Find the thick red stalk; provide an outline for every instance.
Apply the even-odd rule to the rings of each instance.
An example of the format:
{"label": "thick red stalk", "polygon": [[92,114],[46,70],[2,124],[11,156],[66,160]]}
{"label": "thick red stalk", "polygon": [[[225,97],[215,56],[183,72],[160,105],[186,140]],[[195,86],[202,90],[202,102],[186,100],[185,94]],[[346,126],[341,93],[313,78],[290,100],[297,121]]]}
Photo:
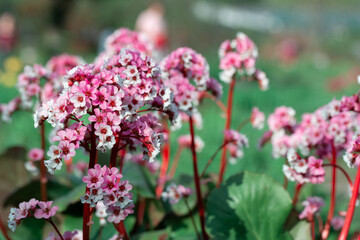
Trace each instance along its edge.
{"label": "thick red stalk", "polygon": [[44,163],[45,159],[45,155],[46,151],[45,146],[45,124],[43,124],[42,123],[40,132],[41,138],[41,149],[42,149],[44,154],[42,160],[41,158],[40,167],[40,181],[41,197],[42,201],[47,201],[47,192],[46,185],[47,181],[46,172],[46,167]]}
{"label": "thick red stalk", "polygon": [[125,227],[123,221],[119,221],[121,222],[117,224],[115,223],[113,224],[115,228],[121,236],[122,238],[120,239],[128,240],[130,239],[128,235]]}
{"label": "thick red stalk", "polygon": [[300,193],[301,190],[303,186],[303,184],[297,183],[296,186],[295,193],[293,199],[292,205],[295,206],[298,200]]}
{"label": "thick red stalk", "polygon": [[321,236],[323,240],[327,239],[330,231],[331,225],[330,223],[333,217],[334,213],[336,197],[336,167],[335,167],[337,160],[337,153],[336,148],[334,144],[334,142],[332,142],[332,164],[333,166],[332,171],[331,196],[330,205],[326,222],[325,221],[324,229],[321,234]]}
{"label": "thick red stalk", "polygon": [[118,154],[118,147],[119,143],[118,141],[120,140],[117,140],[113,147],[111,151],[110,162],[109,166],[110,168],[115,167],[116,167],[116,161]]}
{"label": "thick red stalk", "polygon": [[352,190],[352,194],[347,211],[347,212],[342,230],[338,239],[341,240],[346,240],[347,238],[350,227],[352,220],[359,192],[360,178],[360,166],[357,170],[356,178],[355,179],[354,186]]}
{"label": "thick red stalk", "polygon": [[312,218],[310,222],[311,224],[311,232],[312,240],[315,240],[315,222],[313,218]]}
{"label": "thick red stalk", "polygon": [[170,152],[170,132],[166,123],[164,123],[165,132],[167,135],[167,141],[164,146],[161,154],[162,158],[162,162],[159,175],[158,184],[156,188],[156,196],[158,199],[160,198],[164,188],[166,179],[166,175],[168,168],[169,164]]}
{"label": "thick red stalk", "polygon": [[0,218],[0,226],[1,232],[2,232],[4,237],[5,237],[6,240],[11,240],[7,232],[7,230],[3,224],[3,222]]}
{"label": "thick red stalk", "polygon": [[126,152],[126,150],[125,149],[121,149],[120,152],[119,165],[120,169],[120,173],[122,173],[123,169],[123,165],[124,159]]}
{"label": "thick red stalk", "polygon": [[146,198],[144,198],[140,196],[139,195],[138,203],[138,207],[136,221],[136,226],[141,226],[143,223],[145,213],[146,205]]}
{"label": "thick red stalk", "polygon": [[189,121],[190,125],[191,142],[191,146],[193,161],[194,176],[196,192],[197,197],[197,201],[199,208],[199,213],[201,225],[202,234],[203,240],[208,240],[209,238],[206,232],[205,227],[205,211],[202,198],[201,192],[200,181],[197,164],[197,155],[195,149],[195,139],[194,128],[193,119],[190,115]]}
{"label": "thick red stalk", "polygon": [[[231,81],[229,90],[227,106],[226,117],[225,130],[226,130],[230,129],[231,123],[232,105],[233,99],[233,95],[235,84],[235,77],[233,77]],[[217,185],[219,187],[222,182],[224,175],[227,161],[226,157],[227,153],[227,149],[225,146],[222,151],[221,162],[220,168],[219,177]],[[225,144],[225,140],[224,138],[224,142]]]}
{"label": "thick red stalk", "polygon": [[[84,204],[83,213],[83,240],[89,240],[90,236],[90,226],[89,224],[91,216],[90,205],[87,203]],[[94,123],[92,123],[91,143],[90,155],[89,164],[89,169],[94,167],[96,163],[97,157],[96,143],[95,128]],[[88,190],[90,189],[86,188],[86,192],[90,191]]]}

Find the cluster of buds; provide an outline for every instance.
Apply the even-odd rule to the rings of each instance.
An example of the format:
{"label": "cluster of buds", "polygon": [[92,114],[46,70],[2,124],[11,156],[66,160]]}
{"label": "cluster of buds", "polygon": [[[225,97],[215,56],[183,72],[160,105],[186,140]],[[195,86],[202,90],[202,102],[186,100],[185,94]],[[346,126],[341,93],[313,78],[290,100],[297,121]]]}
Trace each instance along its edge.
{"label": "cluster of buds", "polygon": [[324,182],[325,171],[323,167],[323,159],[318,159],[313,156],[308,157],[307,159],[303,159],[296,153],[294,149],[290,149],[287,154],[287,158],[289,165],[283,165],[283,171],[286,177],[291,181],[296,181],[301,184],[308,182],[313,183],[311,184],[316,184]]}
{"label": "cluster of buds", "polygon": [[121,221],[125,219],[128,215],[133,213],[133,206],[132,195],[130,192],[133,186],[129,184],[128,180],[121,180],[123,176],[119,173],[117,167],[109,168],[106,166],[101,167],[98,163],[93,168],[89,169],[86,176],[83,177],[83,182],[86,183],[87,189],[86,194],[81,198],[82,204],[88,203],[92,207],[96,207],[97,203],[101,201],[106,208],[107,220],[109,222],[119,223]]}
{"label": "cluster of buds", "polygon": [[36,127],[46,121],[60,129],[52,141],[59,141],[58,145],[51,146],[48,153],[50,160],[45,161],[50,173],[61,167],[62,159],[68,160],[76,154],[75,150],[81,146],[88,150],[91,139],[96,138],[97,148],[102,151],[116,147],[128,145],[130,149],[137,147],[143,154],[144,158],[153,160],[160,150],[162,135],[155,130],[159,124],[158,120],[154,115],[146,112],[159,111],[167,114],[170,120],[174,120],[177,116],[177,109],[173,101],[172,92],[162,84],[159,78],[160,72],[152,59],[135,50],[123,49],[120,53],[109,59],[100,72],[94,72],[94,65],[86,65],[78,66],[69,71],[66,77],[67,81],[63,90],[59,97],[44,103],[36,112],[34,116]]}
{"label": "cluster of buds", "polygon": [[251,39],[243,33],[238,33],[235,39],[231,40],[225,40],[220,46],[219,50],[220,64],[220,68],[222,71],[220,74],[220,79],[228,84],[234,78],[237,73],[241,75],[245,75],[249,77],[248,80],[252,80],[257,81],[259,85],[261,90],[267,90],[269,81],[264,72],[260,70],[256,69],[256,61],[258,54],[257,48]]}
{"label": "cluster of buds", "polygon": [[173,205],[174,204],[178,203],[180,200],[180,199],[189,197],[189,196],[192,192],[191,188],[184,187],[183,185],[176,185],[175,183],[171,183],[171,184],[167,186],[165,191],[163,192],[162,193],[162,199],[165,201],[169,201],[169,203]]}
{"label": "cluster of buds", "polygon": [[310,221],[312,221],[314,214],[320,211],[321,207],[324,206],[324,202],[322,198],[318,197],[308,197],[307,200],[303,201],[302,204],[304,207],[303,211],[299,214],[299,219],[307,219]]}
{"label": "cluster of buds", "polygon": [[106,61],[113,56],[119,54],[123,48],[131,49],[135,49],[148,56],[151,56],[153,51],[153,46],[150,40],[144,34],[136,32],[137,31],[132,31],[126,28],[119,28],[106,38],[105,42],[104,51],[100,53],[94,62],[96,71],[100,70],[104,63]]}
{"label": "cluster of buds", "polygon": [[234,130],[230,129],[224,131],[224,143],[230,154],[229,162],[232,163],[236,163],[236,160],[243,157],[244,153],[243,152],[243,148],[249,146],[248,138],[244,135]]}
{"label": "cluster of buds", "polygon": [[10,213],[8,217],[8,227],[14,232],[16,228],[21,222],[24,219],[30,217],[34,217],[38,219],[48,219],[55,215],[58,208],[57,206],[52,206],[52,201],[42,202],[44,201],[39,201],[33,198],[27,202],[23,201],[25,202],[20,203],[18,208],[11,208]]}

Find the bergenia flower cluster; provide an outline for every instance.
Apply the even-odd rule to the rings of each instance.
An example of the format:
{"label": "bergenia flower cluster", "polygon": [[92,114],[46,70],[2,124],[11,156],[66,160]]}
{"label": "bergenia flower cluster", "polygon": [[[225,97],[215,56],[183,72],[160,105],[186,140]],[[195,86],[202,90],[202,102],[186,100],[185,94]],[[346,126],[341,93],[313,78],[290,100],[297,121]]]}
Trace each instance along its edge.
{"label": "bergenia flower cluster", "polygon": [[159,125],[156,117],[148,112],[153,111],[159,111],[167,114],[170,120],[174,120],[177,115],[177,109],[173,101],[173,96],[171,91],[163,85],[159,78],[160,74],[159,70],[152,59],[135,50],[123,49],[120,54],[112,57],[99,72],[94,72],[94,65],[80,65],[69,71],[65,78],[64,88],[59,97],[44,103],[35,113],[34,118],[36,127],[45,121],[49,122],[52,126],[60,129],[52,140],[60,144],[51,146],[48,154],[50,159],[45,162],[48,168],[49,172],[53,173],[55,169],[60,169],[63,159],[68,160],[76,155],[75,150],[82,146],[88,151],[91,139],[96,138],[96,149],[103,151],[117,147],[128,145],[131,150],[136,146],[144,154],[144,158],[152,160],[158,154],[162,137],[155,129]]}
{"label": "bergenia flower cluster", "polygon": [[232,163],[236,163],[236,160],[243,157],[244,153],[243,152],[243,148],[249,146],[248,138],[244,135],[240,133],[235,130],[230,129],[224,131],[224,144],[226,144],[226,148],[228,149],[230,155],[229,162]]}
{"label": "bergenia flower cluster", "polygon": [[226,83],[230,83],[237,73],[241,75],[245,75],[248,77],[247,80],[257,81],[261,90],[266,90],[268,87],[269,81],[265,73],[258,69],[256,69],[256,61],[258,56],[258,52],[257,48],[251,39],[243,33],[238,33],[235,39],[231,40],[226,40],[220,45],[219,52],[220,62],[220,66],[219,66],[222,71],[220,74],[220,79]]}
{"label": "bergenia flower cluster", "polygon": [[86,193],[82,198],[81,196],[81,201],[83,204],[88,203],[92,207],[96,207],[98,203],[102,201],[102,203],[106,209],[105,211],[107,215],[107,221],[117,223],[124,220],[128,215],[133,213],[133,208],[132,195],[129,191],[132,189],[132,185],[126,180],[121,180],[123,176],[119,173],[118,169],[114,167],[110,168],[106,166],[101,167],[98,163],[95,166],[87,171],[87,175],[83,177],[83,182],[86,183],[87,189]]}
{"label": "bergenia flower cluster", "polygon": [[189,197],[189,196],[192,192],[191,188],[184,187],[183,185],[177,185],[174,183],[172,183],[166,187],[166,191],[162,192],[162,199],[165,201],[169,201],[169,203],[173,205],[174,204],[178,203],[180,200],[180,199]]}
{"label": "bergenia flower cluster", "polygon": [[55,215],[58,208],[57,206],[52,206],[52,201],[42,202],[44,201],[39,201],[33,198],[26,202],[25,201],[20,203],[18,208],[11,208],[10,213],[8,217],[8,227],[14,232],[16,228],[21,222],[24,218],[34,217],[38,219],[48,219],[54,216]]}
{"label": "bergenia flower cluster", "polygon": [[320,108],[313,113],[307,113],[302,116],[302,121],[296,125],[296,123],[293,110],[284,111],[285,108],[282,107],[282,115],[278,114],[279,110],[277,109],[269,118],[269,127],[272,132],[271,140],[273,147],[273,155],[277,158],[283,156],[285,156],[290,148],[298,149],[302,155],[309,156],[312,150],[321,158],[329,158],[333,148],[337,151],[345,150],[352,147],[356,137],[359,133],[359,128],[357,127],[359,123],[358,113],[350,111],[341,111],[340,106],[340,101],[334,100],[325,106]]}
{"label": "bergenia flower cluster", "polygon": [[303,159],[296,153],[294,149],[290,149],[287,154],[287,158],[289,165],[283,165],[283,171],[286,177],[291,181],[295,181],[301,184],[308,182],[314,184],[318,184],[324,182],[325,178],[325,171],[323,167],[323,159],[318,159],[313,156],[308,157],[307,159]]}
{"label": "bergenia flower cluster", "polygon": [[[181,148],[191,148],[191,137],[188,133],[187,135],[183,135],[178,137],[178,143]],[[198,136],[195,136],[194,143],[195,141],[195,148],[196,152],[201,152],[203,149],[205,145],[204,141]]]}
{"label": "bergenia flower cluster", "polygon": [[174,92],[174,100],[180,111],[184,112],[191,115],[196,109],[201,97],[201,93],[207,90],[218,95],[217,98],[222,93],[221,86],[216,80],[210,78],[209,73],[209,67],[205,58],[200,54],[190,48],[183,47],[175,50],[171,54],[164,58],[160,65],[161,65],[162,75],[164,83],[167,86]]}
{"label": "bergenia flower cluster", "polygon": [[45,67],[36,63],[32,66],[25,66],[24,72],[19,75],[17,87],[21,96],[16,98],[6,104],[0,104],[0,110],[3,121],[10,121],[12,113],[21,108],[29,108],[35,103],[48,101],[58,96],[63,88],[63,82],[62,78],[66,75],[67,71],[80,64],[84,64],[84,61],[80,57],[66,54],[62,54],[51,58],[47,63]]}
{"label": "bergenia flower cluster", "polygon": [[104,51],[100,53],[94,62],[96,71],[100,70],[104,63],[106,61],[113,56],[119,54],[123,48],[130,49],[135,49],[148,56],[151,56],[153,51],[153,45],[150,40],[144,34],[136,32],[137,31],[132,31],[126,28],[119,28],[106,38],[104,47]]}

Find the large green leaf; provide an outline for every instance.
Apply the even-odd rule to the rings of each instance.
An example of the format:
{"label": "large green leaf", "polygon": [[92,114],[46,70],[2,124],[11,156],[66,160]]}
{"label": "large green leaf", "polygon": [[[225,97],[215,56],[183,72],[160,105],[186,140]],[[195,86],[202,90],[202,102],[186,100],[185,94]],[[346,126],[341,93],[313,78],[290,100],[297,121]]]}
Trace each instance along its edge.
{"label": "large green leaf", "polygon": [[265,239],[269,240],[284,239],[285,237],[283,227],[285,221],[292,208],[291,199],[288,194],[279,183],[264,175],[253,174],[247,172],[244,174],[238,174],[233,176],[222,186],[218,189],[216,189],[210,194],[207,205],[207,228],[212,237],[216,239]]}
{"label": "large green leaf", "polygon": [[311,234],[310,223],[305,221],[300,221],[299,223],[295,225],[295,227],[291,229],[290,234],[294,240],[306,240],[311,239]]}
{"label": "large green leaf", "polygon": [[130,180],[129,181],[139,193],[142,196],[148,198],[154,198],[155,196],[155,191],[156,181],[153,175],[145,168],[144,167],[132,162],[130,162],[125,164],[124,170],[122,174],[124,175],[124,179]]}
{"label": "large green leaf", "polygon": [[[20,202],[29,200],[32,198],[40,199],[40,182],[38,179],[34,180],[33,180],[24,186],[21,187],[17,189],[5,199],[5,206],[12,205],[17,206]],[[47,183],[47,191],[49,200],[53,200],[68,193],[69,192],[71,188],[52,179],[49,179]]]}
{"label": "large green leaf", "polygon": [[69,191],[65,194],[56,199],[55,200],[53,204],[54,206],[58,206],[59,207],[58,211],[63,211],[71,204],[73,204],[79,201],[81,196],[84,195],[85,191],[85,186],[84,184],[80,184]]}

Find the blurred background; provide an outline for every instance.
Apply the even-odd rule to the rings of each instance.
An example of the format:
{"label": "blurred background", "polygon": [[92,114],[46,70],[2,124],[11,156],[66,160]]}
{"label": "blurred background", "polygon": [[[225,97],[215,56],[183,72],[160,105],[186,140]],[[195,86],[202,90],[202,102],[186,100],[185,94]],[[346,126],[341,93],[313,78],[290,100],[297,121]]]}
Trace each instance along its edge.
{"label": "blurred background", "polygon": [[[258,67],[264,71],[270,80],[270,89],[266,92],[261,92],[256,84],[244,82],[237,85],[235,95],[234,105],[233,128],[249,117],[252,107],[257,106],[268,115],[278,106],[284,105],[293,107],[296,111],[298,121],[304,112],[311,112],[335,98],[356,93],[359,89],[356,79],[360,72],[360,2],[356,0],[339,1],[335,0],[307,0],[299,1],[277,0],[225,0],[221,1],[189,0],[176,1],[165,0],[157,2],[158,10],[162,13],[166,31],[166,40],[162,52],[167,53],[181,46],[188,46],[203,54],[209,62],[212,77],[218,78],[218,47],[223,40],[234,38],[238,30],[246,33],[258,45],[260,58]],[[139,15],[153,6],[154,1],[144,0],[129,1],[97,0],[0,0],[0,103],[7,102],[17,94],[15,87],[17,76],[26,64],[40,63],[45,64],[51,56],[63,53],[76,54],[91,62],[101,50],[105,36],[120,27],[135,29]],[[9,147],[22,146],[26,148],[39,147],[36,131],[33,127],[32,115],[28,113],[16,113],[11,124],[0,123],[0,178],[4,180],[0,187],[1,193],[10,193],[9,184],[23,185],[29,178],[23,168],[23,163],[19,156],[21,149],[9,151]],[[244,158],[227,168],[227,176],[245,170],[267,174],[279,181],[284,181],[281,169],[284,160],[272,158],[270,145],[259,151],[256,146],[259,139],[265,130],[257,131],[248,126],[243,127],[243,131],[250,139],[250,148],[245,150]],[[212,101],[206,100],[200,109],[204,119],[203,128],[196,133],[206,142],[204,150],[200,154],[200,170],[204,165],[217,147],[221,145],[224,119],[220,111]],[[321,196],[329,196],[330,186],[327,181],[319,186],[309,186],[303,196],[314,192]],[[186,152],[182,156],[181,165],[178,174],[192,169],[190,155]],[[345,210],[348,199],[348,189],[344,186],[339,192],[338,198]],[[172,139],[172,155],[176,150],[176,136],[187,133],[189,127],[185,125]],[[18,172],[23,172],[21,179],[7,176],[15,166]],[[219,156],[209,171],[218,172]],[[224,96],[228,87],[224,84]],[[346,181],[340,176],[338,181]]]}

